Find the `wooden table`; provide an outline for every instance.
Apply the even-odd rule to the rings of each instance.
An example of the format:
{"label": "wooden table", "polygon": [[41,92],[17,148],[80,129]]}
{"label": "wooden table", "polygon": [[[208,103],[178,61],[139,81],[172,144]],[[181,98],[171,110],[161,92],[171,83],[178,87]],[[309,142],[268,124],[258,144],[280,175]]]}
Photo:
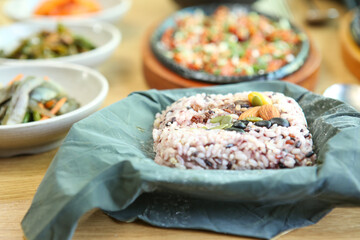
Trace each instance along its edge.
{"label": "wooden table", "polygon": [[[111,58],[98,69],[108,78],[110,85],[110,91],[103,106],[109,105],[125,97],[133,91],[148,89],[142,75],[140,53],[141,40],[147,28],[153,23],[168,15],[178,8],[171,0],[162,0],[146,1],[134,0],[131,10],[117,26],[122,30],[123,39],[121,44]],[[57,149],[48,152],[30,156],[23,156],[11,158],[0,159],[0,240],[22,239],[23,234],[20,226],[20,222],[30,205],[37,188],[57,150]],[[94,211],[82,219],[73,239],[81,240],[104,239],[108,240],[117,239],[247,239],[201,231],[164,229],[153,227],[140,222],[130,223],[116,223],[99,211]],[[306,1],[287,0],[288,4],[293,13],[294,21],[305,28],[312,36],[315,42],[320,49],[323,56],[323,60],[320,75],[320,80],[314,92],[321,94],[331,84],[342,82],[349,83],[357,83],[357,79],[348,71],[341,60],[338,36],[338,22],[333,22],[323,27],[309,27],[304,24],[303,17],[304,13],[307,8]],[[315,225],[293,231],[279,238],[286,240],[309,239],[360,239],[360,208],[337,208]],[[334,7],[338,9],[342,17],[346,10],[336,1],[317,0],[318,7]],[[4,16],[0,15],[0,26],[11,21]],[[4,1],[0,1],[1,8]]]}

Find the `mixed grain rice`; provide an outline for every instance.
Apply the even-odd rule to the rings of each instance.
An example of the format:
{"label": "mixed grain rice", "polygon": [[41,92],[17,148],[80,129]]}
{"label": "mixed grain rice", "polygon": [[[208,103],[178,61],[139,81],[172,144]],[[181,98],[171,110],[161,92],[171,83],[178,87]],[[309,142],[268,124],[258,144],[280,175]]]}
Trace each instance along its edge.
{"label": "mixed grain rice", "polygon": [[218,129],[209,129],[219,124],[209,121],[216,116],[229,115],[235,120],[251,106],[248,99],[249,91],[235,94],[217,95],[198,94],[194,96],[182,98],[166,108],[162,113],[157,113],[153,128],[154,149],[156,153],[155,162],[164,166],[188,169],[231,169],[235,170],[254,169],[265,169],[292,168],[296,166],[308,166],[314,164],[316,156],[313,151],[312,137],[307,127],[307,123],[301,108],[295,100],[280,93],[270,92],[261,93],[270,98],[280,113],[280,117],[286,119],[290,124],[289,128],[274,124],[269,128],[256,126],[254,123],[250,122],[243,133]]}

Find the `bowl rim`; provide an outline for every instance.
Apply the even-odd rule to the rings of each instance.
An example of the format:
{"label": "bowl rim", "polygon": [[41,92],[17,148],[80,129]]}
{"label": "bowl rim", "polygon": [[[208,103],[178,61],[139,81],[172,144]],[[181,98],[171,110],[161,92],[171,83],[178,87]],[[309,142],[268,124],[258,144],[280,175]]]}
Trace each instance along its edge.
{"label": "bowl rim", "polygon": [[98,94],[92,100],[75,110],[53,118],[47,119],[43,121],[39,121],[33,122],[10,125],[0,125],[0,132],[2,131],[32,127],[37,127],[45,125],[52,124],[62,121],[86,112],[93,108],[100,103],[106,98],[109,89],[109,85],[107,79],[98,71],[88,67],[76,64],[68,63],[47,62],[48,63],[31,63],[21,64],[17,63],[5,64],[0,66],[0,72],[8,69],[27,68],[44,68],[49,69],[53,68],[73,70],[80,72],[85,72],[93,76],[100,84],[101,88]]}
{"label": "bowl rim", "polygon": [[[261,12],[253,8],[251,5],[238,3],[212,3],[210,4],[205,4],[192,6],[180,9],[168,16],[160,22],[150,36],[150,40],[149,42],[151,50],[154,55],[159,62],[173,72],[184,78],[201,82],[217,84],[225,84],[252,81],[265,81],[281,79],[296,72],[305,64],[310,52],[310,43],[309,38],[303,29],[286,18]],[[164,51],[159,45],[161,37],[165,29],[173,25],[173,22],[175,18],[183,13],[191,13],[200,8],[207,15],[208,15],[216,10],[216,7],[225,6],[232,10],[240,10],[246,12],[257,12],[257,13],[273,20],[277,20],[286,19],[293,30],[305,37],[301,42],[301,46],[293,61],[287,64],[275,71],[261,74],[238,76],[228,76],[211,74],[201,71],[196,71],[180,65],[165,56]]]}
{"label": "bowl rim", "polygon": [[116,14],[118,18],[119,18],[129,10],[132,4],[132,0],[117,0],[118,3],[111,7],[102,9],[98,12],[92,13],[81,14],[73,16],[46,16],[30,14],[29,16],[24,17],[20,17],[20,18],[15,15],[13,15],[11,10],[11,4],[16,0],[9,0],[4,3],[3,10],[4,14],[12,19],[17,20],[21,20],[44,21],[60,19],[62,21],[85,22],[92,19],[102,19],[107,17],[105,16],[114,15]]}
{"label": "bowl rim", "polygon": [[[94,21],[78,22],[72,22],[68,21],[62,22],[57,21],[39,22],[35,22],[26,21],[5,25],[0,27],[0,30],[6,28],[12,28],[20,26],[32,28],[36,26],[40,28],[42,27],[44,28],[55,25],[59,23],[63,24],[67,27],[78,27],[87,29],[91,31],[97,26],[101,26],[102,30],[110,34],[112,36],[105,43],[99,46],[92,50],[85,52],[67,56],[47,59],[43,58],[39,59],[20,59],[0,58],[0,63],[16,62],[21,63],[40,62],[49,61],[74,62],[78,63],[86,61],[87,59],[94,58],[99,55],[110,52],[114,49],[121,43],[122,37],[120,30],[110,23]],[[80,63],[85,65],[85,63]]]}

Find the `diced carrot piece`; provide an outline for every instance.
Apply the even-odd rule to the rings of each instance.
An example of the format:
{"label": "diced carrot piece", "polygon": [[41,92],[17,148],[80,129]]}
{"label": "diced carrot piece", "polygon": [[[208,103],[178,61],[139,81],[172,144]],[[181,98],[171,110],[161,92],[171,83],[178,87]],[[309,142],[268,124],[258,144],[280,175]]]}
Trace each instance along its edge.
{"label": "diced carrot piece", "polygon": [[174,30],[171,28],[170,28],[166,30],[162,36],[161,41],[162,42],[168,47],[171,47],[172,43],[172,37]]}
{"label": "diced carrot piece", "polygon": [[48,109],[52,108],[56,103],[56,100],[54,99],[47,101],[44,106]]}
{"label": "diced carrot piece", "polygon": [[[55,115],[61,108],[63,105],[67,100],[67,99],[68,98],[64,97],[62,98],[57,102],[56,103],[54,107],[50,110],[51,113]],[[39,120],[44,120],[49,118],[48,116],[44,116]]]}
{"label": "diced carrot piece", "polygon": [[7,85],[10,86],[14,83],[14,82],[19,81],[25,76],[23,74],[20,74],[16,75],[10,82],[9,81]]}
{"label": "diced carrot piece", "polygon": [[37,15],[47,15],[55,9],[62,5],[66,4],[66,3],[70,1],[66,0],[48,0],[46,1],[42,1],[42,2],[36,9],[34,13]]}
{"label": "diced carrot piece", "polygon": [[68,98],[64,97],[60,99],[50,111],[51,113],[55,115],[60,109],[67,100],[67,99]]}
{"label": "diced carrot piece", "polygon": [[43,1],[37,8],[34,13],[37,15],[74,15],[87,13],[99,11],[102,7],[94,0],[46,0],[48,1]]}
{"label": "diced carrot piece", "polygon": [[280,59],[276,59],[271,61],[270,61],[267,68],[267,71],[270,72],[278,70],[284,63],[284,61]]}
{"label": "diced carrot piece", "polygon": [[230,33],[236,34],[237,30],[236,26],[233,24],[231,25],[229,25],[228,30]]}
{"label": "diced carrot piece", "polygon": [[39,101],[38,105],[40,108],[45,109],[44,104],[40,102]]}
{"label": "diced carrot piece", "polygon": [[188,68],[194,70],[200,70],[201,69],[201,65],[200,65],[195,62],[191,62],[193,63],[189,63]]}
{"label": "diced carrot piece", "polygon": [[173,59],[174,57],[174,61],[180,64],[185,62],[185,61],[182,54],[180,53],[175,53]]}
{"label": "diced carrot piece", "polygon": [[228,63],[224,66],[221,68],[221,75],[228,76],[234,75],[235,69],[235,68],[231,63],[229,60]]}
{"label": "diced carrot piece", "polygon": [[42,116],[42,119],[41,117],[40,121],[45,120],[51,118],[47,116]]}

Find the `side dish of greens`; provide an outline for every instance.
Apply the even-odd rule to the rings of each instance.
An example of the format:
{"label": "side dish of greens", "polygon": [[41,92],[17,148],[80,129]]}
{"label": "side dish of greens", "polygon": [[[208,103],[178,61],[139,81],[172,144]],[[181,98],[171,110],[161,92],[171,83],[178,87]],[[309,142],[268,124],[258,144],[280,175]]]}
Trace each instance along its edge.
{"label": "side dish of greens", "polygon": [[88,40],[83,37],[74,34],[67,28],[63,24],[58,24],[56,31],[42,31],[33,36],[22,40],[21,44],[13,51],[7,54],[2,50],[0,50],[0,57],[14,59],[45,59],[61,57],[68,56],[89,51],[94,49],[97,47]]}

